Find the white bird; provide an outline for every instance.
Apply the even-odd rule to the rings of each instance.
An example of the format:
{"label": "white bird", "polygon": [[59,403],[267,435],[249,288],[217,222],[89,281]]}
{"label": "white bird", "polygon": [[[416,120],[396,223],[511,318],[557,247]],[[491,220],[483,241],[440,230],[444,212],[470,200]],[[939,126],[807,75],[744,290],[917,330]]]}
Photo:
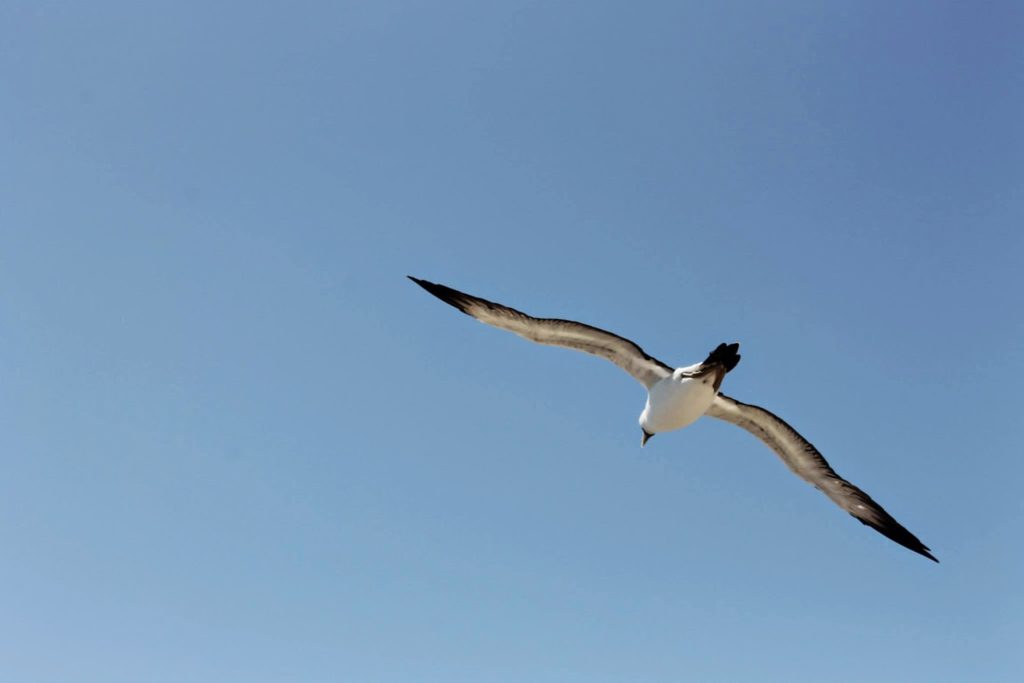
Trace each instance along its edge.
{"label": "white bird", "polygon": [[618,365],[646,387],[649,396],[639,420],[642,431],[642,447],[654,434],[680,429],[707,415],[732,423],[748,431],[769,446],[796,475],[813,485],[849,514],[899,544],[938,563],[924,544],[863,491],[838,475],[829,465],[817,449],[783,420],[765,409],[732,399],[719,391],[723,378],[739,363],[738,343],[719,344],[702,363],[674,369],[644,352],[636,343],[607,331],[575,321],[532,317],[517,310],[438,284],[408,276],[414,282],[436,297],[482,322],[509,331],[537,343],[574,349],[602,357]]}

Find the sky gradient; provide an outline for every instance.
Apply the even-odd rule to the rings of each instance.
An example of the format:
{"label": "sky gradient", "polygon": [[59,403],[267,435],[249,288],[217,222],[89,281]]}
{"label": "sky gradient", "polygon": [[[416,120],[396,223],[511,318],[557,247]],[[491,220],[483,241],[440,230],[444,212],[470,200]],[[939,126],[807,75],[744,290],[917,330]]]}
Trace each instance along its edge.
{"label": "sky gradient", "polygon": [[[25,683],[289,681],[430,682],[1020,681],[1024,668],[1022,399],[1024,256],[1024,10],[1019,3],[500,2],[82,3],[11,0],[0,5],[0,548],[0,678]],[[531,344],[458,315],[404,278],[411,273],[540,315],[578,319],[627,336],[670,365],[691,365],[721,341],[740,341],[743,358],[723,390],[786,418],[847,476],[934,550],[937,566],[862,526],[787,471],[768,449],[737,427],[708,419],[639,447],[643,389],[607,361]]]}

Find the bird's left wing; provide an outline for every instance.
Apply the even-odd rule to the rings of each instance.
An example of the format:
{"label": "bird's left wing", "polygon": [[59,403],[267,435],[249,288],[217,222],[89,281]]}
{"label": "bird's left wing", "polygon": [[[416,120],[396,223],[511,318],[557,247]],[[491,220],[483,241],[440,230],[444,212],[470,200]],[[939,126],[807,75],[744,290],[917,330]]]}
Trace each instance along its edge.
{"label": "bird's left wing", "polygon": [[438,298],[479,321],[514,333],[531,341],[542,344],[566,347],[602,357],[616,364],[644,385],[649,388],[662,379],[671,375],[673,371],[670,367],[647,354],[634,342],[604,330],[580,322],[558,319],[535,318],[515,309],[468,294],[449,287],[408,276],[414,282]]}
{"label": "bird's left wing", "polygon": [[719,393],[706,414],[740,426],[761,440],[773,450],[794,473],[820,490],[843,509],[860,521],[901,545],[934,561],[939,562],[918,538],[900,524],[866,493],[841,477],[834,471],[816,448],[779,417],[760,407],[740,402]]}

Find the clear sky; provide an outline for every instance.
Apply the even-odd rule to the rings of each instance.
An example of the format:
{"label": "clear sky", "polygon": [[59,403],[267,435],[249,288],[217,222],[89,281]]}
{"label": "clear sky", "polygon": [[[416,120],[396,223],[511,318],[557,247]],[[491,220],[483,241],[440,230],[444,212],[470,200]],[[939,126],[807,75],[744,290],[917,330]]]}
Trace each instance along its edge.
{"label": "clear sky", "polygon": [[[0,17],[0,679],[20,682],[456,682],[1019,681],[1024,670],[1022,344],[1024,337],[1024,10],[1019,2],[180,2],[59,2],[6,0]],[[608,362],[534,345],[465,318],[406,281],[411,273],[542,315],[580,319],[630,337],[671,365],[695,363],[720,341],[741,341],[743,357],[725,391],[779,413],[929,546],[943,563],[935,565],[862,526],[787,471],[768,449],[736,427],[708,419],[639,448],[643,388]]]}

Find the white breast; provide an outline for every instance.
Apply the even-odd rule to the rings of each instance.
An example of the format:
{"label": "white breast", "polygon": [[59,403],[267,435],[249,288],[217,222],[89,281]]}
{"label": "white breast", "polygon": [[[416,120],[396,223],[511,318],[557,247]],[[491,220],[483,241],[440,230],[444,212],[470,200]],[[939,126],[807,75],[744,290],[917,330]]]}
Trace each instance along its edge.
{"label": "white breast", "polygon": [[670,376],[651,387],[645,408],[640,417],[640,425],[646,431],[653,434],[682,428],[692,423],[706,412],[714,399],[715,391],[710,375],[698,379],[688,378],[677,379]]}

